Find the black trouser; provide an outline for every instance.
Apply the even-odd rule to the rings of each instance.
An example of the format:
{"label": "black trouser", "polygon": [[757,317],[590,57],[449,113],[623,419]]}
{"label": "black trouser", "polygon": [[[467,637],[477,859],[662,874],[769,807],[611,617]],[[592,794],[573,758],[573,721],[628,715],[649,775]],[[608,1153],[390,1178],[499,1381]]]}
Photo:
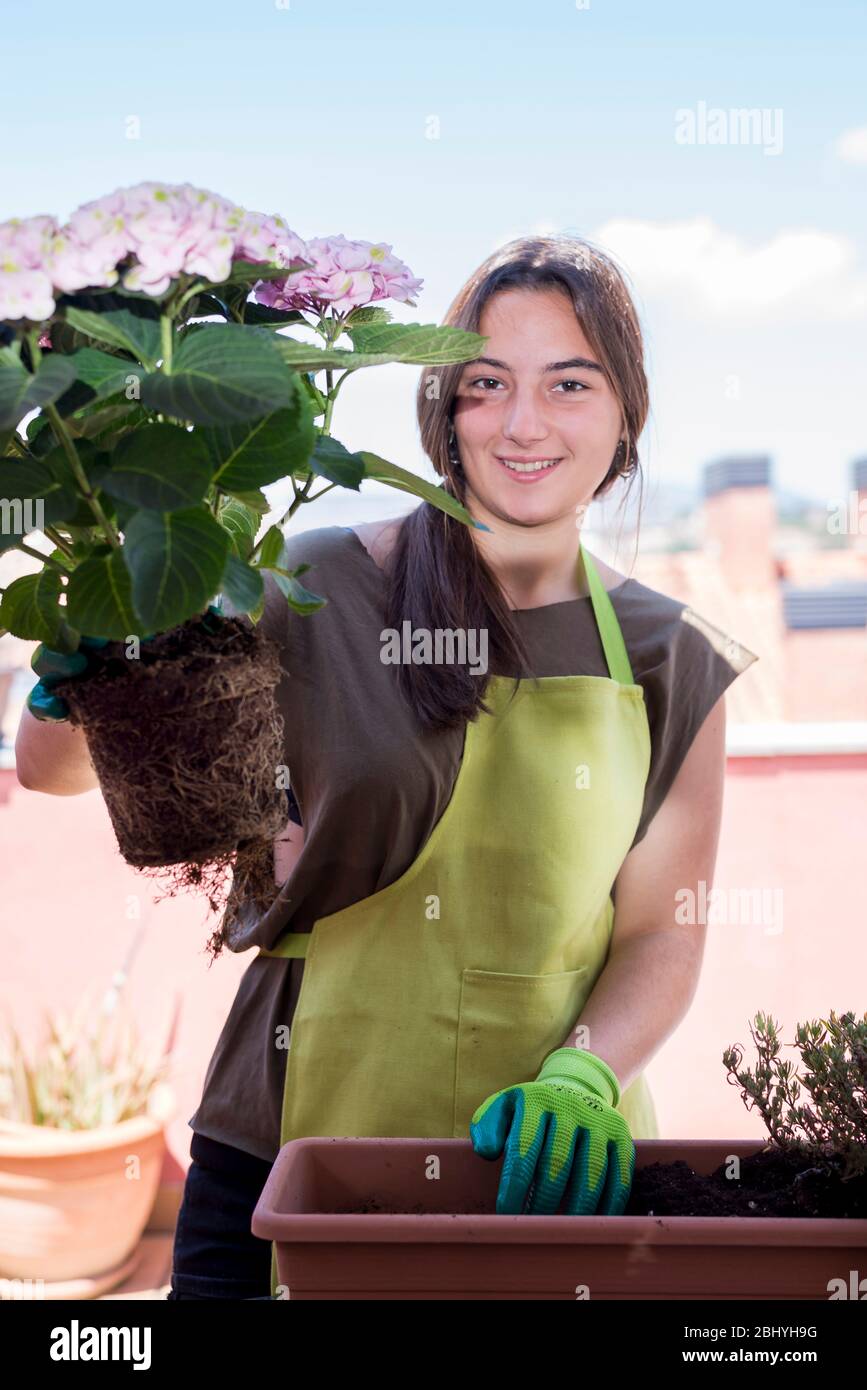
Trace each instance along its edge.
{"label": "black trouser", "polygon": [[272,1166],[270,1162],[193,1132],[190,1161],[175,1233],[170,1299],[244,1299],[270,1298],[271,1243],[254,1236],[250,1230],[253,1211]]}

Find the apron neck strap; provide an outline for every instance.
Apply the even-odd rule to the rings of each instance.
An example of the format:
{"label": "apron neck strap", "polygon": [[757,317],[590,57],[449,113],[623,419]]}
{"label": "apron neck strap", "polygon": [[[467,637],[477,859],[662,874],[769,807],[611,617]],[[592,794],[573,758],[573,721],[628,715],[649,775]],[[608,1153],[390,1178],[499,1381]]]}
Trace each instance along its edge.
{"label": "apron neck strap", "polygon": [[634,677],[620,626],[608,593],[603,584],[593,561],[580,542],[579,545],[580,560],[588,586],[595,617],[611,678],[623,684],[634,684]]}

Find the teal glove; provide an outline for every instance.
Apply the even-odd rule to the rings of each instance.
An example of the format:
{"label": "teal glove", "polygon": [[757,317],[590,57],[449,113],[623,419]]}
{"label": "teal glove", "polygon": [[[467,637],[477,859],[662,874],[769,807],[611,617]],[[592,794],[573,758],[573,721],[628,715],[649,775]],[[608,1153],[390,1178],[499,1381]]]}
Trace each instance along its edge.
{"label": "teal glove", "polygon": [[[90,654],[105,646],[109,639],[83,636],[79,640],[78,650],[68,654],[59,652],[42,644],[38,646],[31,661],[31,667],[40,678],[27,697],[26,704],[31,713],[40,720],[51,722],[61,722],[69,718],[69,704],[53,692],[56,685],[71,678],[85,675],[91,668]],[[203,620],[210,630],[214,621],[210,614],[221,615],[221,604],[211,604]],[[141,639],[149,640],[156,634],[149,634]]]}
{"label": "teal glove", "polygon": [[621,1098],[618,1078],[602,1059],[583,1049],[562,1047],[548,1055],[535,1081],[511,1086],[490,1096],[475,1112],[470,1123],[470,1136],[475,1152],[490,1161],[498,1158],[506,1144],[496,1206],[497,1214],[524,1213],[534,1215],[555,1214],[565,1194],[563,1212],[570,1215],[623,1214],[631,1190],[635,1160],[634,1143],[626,1120],[615,1108]]}
{"label": "teal glove", "polygon": [[28,694],[26,706],[37,719],[49,722],[61,722],[69,717],[69,707],[66,701],[53,693],[54,686],[63,681],[84,675],[91,666],[90,653],[105,645],[108,639],[80,637],[78,650],[70,654],[61,653],[42,644],[38,646],[31,661],[31,667],[40,678]]}

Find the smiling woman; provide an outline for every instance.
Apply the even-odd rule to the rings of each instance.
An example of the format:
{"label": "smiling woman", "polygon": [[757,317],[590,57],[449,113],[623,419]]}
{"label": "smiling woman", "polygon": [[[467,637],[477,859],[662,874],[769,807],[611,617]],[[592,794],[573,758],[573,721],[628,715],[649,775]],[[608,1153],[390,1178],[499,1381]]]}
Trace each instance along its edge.
{"label": "smiling woman", "polygon": [[[636,445],[648,404],[638,325],[623,283],[605,258],[568,237],[517,242],[480,268],[454,302],[448,321],[473,324],[486,340],[474,363],[425,369],[417,400],[423,443],[447,491],[486,529],[463,527],[425,501],[403,518],[367,528],[324,527],[287,538],[285,564],[310,566],[310,582],[329,600],[313,624],[268,597],[262,624],[281,648],[280,704],[297,813],[275,856],[279,893],[265,914],[253,909],[225,937],[233,952],[258,947],[217,1046],[191,1127],[231,1165],[250,1155],[268,1161],[290,1140],[310,1135],[465,1138],[483,1159],[502,1159],[498,1212],[622,1212],[631,1183],[635,1139],[658,1137],[658,1120],[643,1068],[686,1011],[700,969],[701,934],[675,925],[675,889],[713,877],[724,765],[722,694],[755,657],[669,598],[597,562],[580,541],[587,504],[638,468]],[[469,662],[432,659],[391,664],[381,661],[384,631],[487,633],[488,670],[480,677]],[[242,1262],[228,1247],[207,1277],[180,1243],[173,1286],[216,1296]],[[238,1176],[238,1234],[250,1229]],[[255,1257],[264,1283],[266,1246]]]}

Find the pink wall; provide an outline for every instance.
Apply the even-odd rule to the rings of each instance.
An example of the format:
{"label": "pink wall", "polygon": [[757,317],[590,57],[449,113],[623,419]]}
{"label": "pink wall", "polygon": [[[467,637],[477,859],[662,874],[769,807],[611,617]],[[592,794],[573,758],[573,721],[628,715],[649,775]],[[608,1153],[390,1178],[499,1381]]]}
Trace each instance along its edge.
{"label": "pink wall", "polygon": [[[850,1009],[862,1017],[867,1009],[867,909],[865,905],[865,808],[867,804],[867,754],[729,758],[721,839],[714,884],[717,888],[782,890],[782,924],[708,925],[702,978],[688,1016],[648,1066],[647,1076],[657,1100],[662,1134],[683,1137],[765,1135],[761,1118],[745,1109],[738,1089],[728,1084],[721,1059],[724,1048],[738,1042],[744,1047],[744,1065],[756,1066],[748,1024],[758,1010],[772,1013],[781,1025],[783,1041],[793,1042],[796,1022]],[[798,1052],[785,1046],[781,1056],[795,1060]]]}
{"label": "pink wall", "polygon": [[175,1044],[171,1078],[178,1108],[169,1129],[165,1181],[179,1180],[188,1163],[191,1132],[186,1122],[198,1104],[207,1063],[249,958],[225,952],[213,966],[204,947],[218,919],[209,912],[205,901],[189,895],[154,903],[160,887],[131,868],[120,858],[102,797],[97,790],[73,797],[50,796],[21,788],[12,770],[0,770],[0,858],[3,868],[2,956],[3,970],[0,1004],[28,1036],[38,1037],[42,1008],[71,1008],[90,986],[108,987],[113,973],[121,967],[142,923],[146,928],[129,975],[127,995],[141,1031],[161,1043],[168,1035],[176,993],[182,1006]]}
{"label": "pink wall", "polygon": [[[761,1120],[747,1113],[736,1090],[727,1084],[720,1056],[727,1045],[739,1041],[753,1063],[748,1021],[758,1008],[771,1012],[782,1022],[784,1039],[793,1038],[795,1022],[830,1011],[867,1010],[867,916],[864,905],[864,810],[867,803],[867,755],[729,759],[723,829],[714,886],[728,890],[767,889],[770,906],[782,889],[782,929],[772,921],[709,926],[703,975],[689,1015],[647,1067],[664,1135],[738,1137],[763,1134]],[[31,1037],[37,1032],[42,1007],[71,1007],[89,985],[108,986],[143,921],[147,928],[130,976],[129,995],[140,1025],[162,1039],[168,1032],[175,993],[183,1001],[172,1075],[178,1104],[170,1130],[165,1180],[178,1180],[187,1165],[190,1131],[186,1122],[198,1104],[206,1066],[249,956],[225,955],[211,967],[204,946],[216,921],[203,902],[190,896],[154,903],[159,890],[121,861],[99,792],[63,799],[21,789],[12,770],[0,770],[0,851],[3,867],[2,981],[0,1004]],[[140,919],[129,917],[130,905],[140,910]]]}

